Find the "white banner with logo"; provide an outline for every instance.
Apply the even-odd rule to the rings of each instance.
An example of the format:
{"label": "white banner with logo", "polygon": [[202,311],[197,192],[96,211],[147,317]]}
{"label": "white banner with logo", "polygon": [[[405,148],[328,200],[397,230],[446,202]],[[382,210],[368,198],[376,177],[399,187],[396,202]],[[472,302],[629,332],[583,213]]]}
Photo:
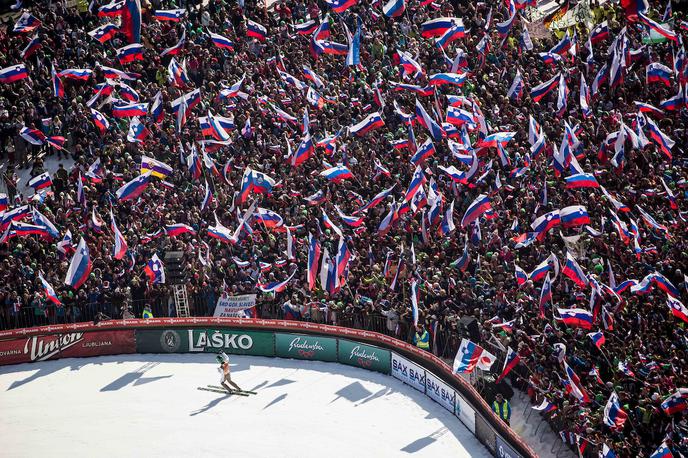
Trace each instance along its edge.
{"label": "white banner with logo", "polygon": [[392,353],[392,376],[411,386],[424,393],[425,391],[426,379],[425,370],[419,366],[400,356],[393,352]]}
{"label": "white banner with logo", "polygon": [[229,296],[223,296],[219,297],[216,306],[213,317],[255,317],[255,312],[256,294],[245,294],[247,295]]}
{"label": "white banner with logo", "polygon": [[426,393],[427,395],[449,411],[453,413],[455,412],[456,391],[431,373],[426,371]]}

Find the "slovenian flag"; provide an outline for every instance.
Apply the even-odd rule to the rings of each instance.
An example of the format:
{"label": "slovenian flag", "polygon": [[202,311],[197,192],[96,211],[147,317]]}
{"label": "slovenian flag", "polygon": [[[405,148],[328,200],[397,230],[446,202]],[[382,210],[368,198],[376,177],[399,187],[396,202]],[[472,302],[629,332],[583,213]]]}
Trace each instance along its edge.
{"label": "slovenian flag", "polygon": [[145,189],[149,183],[152,172],[150,171],[133,179],[125,184],[116,191],[117,198],[121,201],[129,200],[137,198]]}
{"label": "slovenian flag", "polygon": [[117,26],[110,23],[108,23],[88,32],[88,35],[97,40],[101,43],[105,43],[114,37],[119,30]]}
{"label": "slovenian flag", "polygon": [[289,277],[285,281],[279,282],[275,281],[266,283],[259,282],[256,286],[263,292],[270,293],[274,293],[281,292],[285,290],[288,284],[297,272],[296,268]]}
{"label": "slovenian flag", "polygon": [[52,186],[52,181],[49,172],[45,172],[32,178],[28,181],[28,185],[36,191]]}
{"label": "slovenian flag", "polygon": [[596,179],[594,175],[589,173],[578,173],[565,178],[566,184],[566,189],[591,188],[599,188],[600,186]]}
{"label": "slovenian flag", "polygon": [[563,208],[559,210],[560,215],[561,223],[564,228],[568,228],[590,224],[590,219],[587,212],[586,208],[583,206],[577,205],[576,205]]}
{"label": "slovenian flag", "polygon": [[153,254],[152,258],[149,260],[144,268],[144,272],[148,278],[149,282],[152,284],[165,284],[165,275],[164,266],[162,262],[157,255],[158,254]]}
{"label": "slovenian flag", "polygon": [[593,314],[584,309],[576,308],[565,309],[557,308],[559,316],[554,318],[571,327],[578,327],[589,330],[593,327]]}
{"label": "slovenian flag", "polygon": [[6,68],[0,69],[0,83],[6,84],[15,82],[29,77],[29,75],[25,65],[23,64],[18,64]]}
{"label": "slovenian flag", "polygon": [[406,8],[406,0],[389,0],[383,7],[383,13],[388,17],[397,17],[401,16],[404,12]]}
{"label": "slovenian flag", "polygon": [[127,104],[117,103],[113,104],[112,111],[112,116],[117,118],[121,118],[141,116],[145,116],[147,113],[148,103],[133,103]]}
{"label": "slovenian flag", "polygon": [[114,240],[113,253],[113,258],[119,260],[123,259],[127,251],[128,247],[127,243],[118,228],[116,224],[112,210],[110,210],[111,225],[110,225]]}
{"label": "slovenian flag", "polygon": [[251,19],[246,19],[247,24],[246,25],[246,33],[248,37],[252,37],[257,39],[260,41],[265,41],[267,38],[267,29],[259,23],[249,20]]}
{"label": "slovenian flag", "polygon": [[446,49],[450,43],[465,36],[465,30],[463,22],[461,19],[454,18],[452,26],[443,33],[436,41],[436,45],[441,49]]}
{"label": "slovenian flag", "polygon": [[569,278],[580,287],[582,288],[588,285],[589,283],[587,276],[570,253],[568,251],[566,257],[567,258],[566,262],[561,273]]}
{"label": "slovenian flag", "polygon": [[461,227],[465,229],[468,225],[479,218],[485,213],[492,208],[490,198],[484,194],[480,194],[469,206],[463,216],[461,222]]}
{"label": "slovenian flag", "polygon": [[442,17],[434,19],[424,22],[421,26],[421,35],[425,38],[439,37],[443,35],[448,30],[460,20],[452,17]]}
{"label": "slovenian flag", "polygon": [[115,0],[100,7],[98,11],[98,17],[117,17],[121,16],[124,10],[126,1],[124,0]]}
{"label": "slovenian flag", "polygon": [[[41,24],[40,20],[35,17],[29,13],[25,11],[20,17],[13,27],[13,32],[18,33],[29,33],[33,31],[38,28]],[[21,5],[21,2],[18,4]]]}
{"label": "slovenian flag", "polygon": [[557,87],[559,83],[560,75],[558,74],[551,79],[531,89],[531,97],[534,102],[538,102],[556,87]]}
{"label": "slovenian flag", "polygon": [[65,279],[65,284],[76,290],[87,280],[92,268],[88,247],[83,237],[82,237],[71,260]]}
{"label": "slovenian flag", "polygon": [[575,373],[568,365],[565,359],[563,362],[565,371],[571,390],[571,394],[582,403],[589,403],[590,399],[588,395],[582,386],[579,377]]}
{"label": "slovenian flag", "polygon": [[445,85],[449,85],[462,86],[466,80],[468,74],[464,73],[435,73],[437,74],[430,75],[428,80],[430,85],[435,86]]}
{"label": "slovenian flag", "polygon": [[608,426],[613,430],[618,430],[622,428],[629,415],[623,409],[622,411],[618,396],[613,390],[604,409],[604,424]]}
{"label": "slovenian flag", "polygon": [[125,46],[121,48],[116,49],[116,56],[121,65],[130,62],[141,60],[142,61],[144,60],[143,55],[143,45],[138,43],[134,43]]}
{"label": "slovenian flag", "polygon": [[180,22],[185,14],[186,10],[182,8],[183,9],[163,10],[155,10],[153,16],[154,19],[161,21],[165,21]]}
{"label": "slovenian flag", "polygon": [[221,35],[208,31],[210,37],[213,44],[217,47],[223,49],[227,49],[234,52],[234,43],[227,38]]}
{"label": "slovenian flag", "polygon": [[196,234],[196,231],[190,226],[186,224],[180,223],[177,223],[165,226],[164,233],[169,237],[175,237],[187,233],[194,235]]}
{"label": "slovenian flag", "polygon": [[47,281],[43,276],[41,272],[39,272],[38,277],[41,282],[47,300],[51,301],[54,304],[59,307],[63,305],[57,296],[53,288]]}
{"label": "slovenian flag", "polygon": [[[508,347],[507,355],[505,360],[504,365],[502,372],[495,381],[495,385],[499,383],[508,375],[508,373],[512,370],[519,364],[520,360],[520,355],[510,347]],[[554,409],[551,409],[546,411],[548,412]],[[538,410],[545,410],[543,409],[535,409]]]}

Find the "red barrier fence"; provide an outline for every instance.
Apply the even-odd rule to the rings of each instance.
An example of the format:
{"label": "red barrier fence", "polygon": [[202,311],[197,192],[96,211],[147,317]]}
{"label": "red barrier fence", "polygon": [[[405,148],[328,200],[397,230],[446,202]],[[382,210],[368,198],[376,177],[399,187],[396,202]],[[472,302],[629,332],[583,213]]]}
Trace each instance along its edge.
{"label": "red barrier fence", "polygon": [[403,341],[377,332],[300,321],[231,318],[193,317],[189,318],[170,318],[119,320],[108,320],[95,325],[89,322],[28,328],[0,331],[0,365],[47,360],[62,357],[85,357],[136,352],[135,331],[139,329],[213,327],[295,332],[342,337],[369,343],[392,350],[415,361],[444,379],[458,390],[493,431],[506,439],[524,456],[535,457],[535,452],[496,416],[474,387],[453,372],[451,367],[440,358]]}

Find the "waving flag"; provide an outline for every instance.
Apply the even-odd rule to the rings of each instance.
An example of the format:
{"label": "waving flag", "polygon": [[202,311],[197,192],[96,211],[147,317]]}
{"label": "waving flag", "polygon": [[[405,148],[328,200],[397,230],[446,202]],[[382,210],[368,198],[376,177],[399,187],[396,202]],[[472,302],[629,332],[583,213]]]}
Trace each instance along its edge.
{"label": "waving flag", "polygon": [[669,306],[670,310],[674,316],[682,320],[688,324],[688,309],[678,300],[668,295],[667,300],[667,305]]}
{"label": "waving flag", "polygon": [[145,103],[133,103],[127,104],[119,103],[117,104],[113,104],[112,111],[112,116],[117,118],[121,118],[141,116],[145,116],[147,113],[148,105]]}
{"label": "waving flag", "polygon": [[152,176],[163,179],[169,176],[173,173],[173,168],[170,166],[151,157],[144,155],[143,154],[141,158],[140,173],[143,175],[150,171]]}
{"label": "waving flag", "polygon": [[565,265],[561,273],[569,278],[580,287],[582,288],[588,285],[589,283],[587,276],[570,253],[567,250],[566,261]]}
{"label": "waving flag", "polygon": [[546,399],[542,399],[544,400],[537,406],[533,406],[532,409],[541,412],[548,413],[557,410],[557,406],[551,403]]}
{"label": "waving flag", "polygon": [[619,430],[622,428],[628,417],[627,413],[621,409],[621,407],[618,396],[616,392],[612,392],[609,399],[604,408],[604,424],[615,430]]}
{"label": "waving flag", "polygon": [[590,399],[588,395],[582,386],[579,377],[575,373],[568,365],[565,359],[563,362],[566,375],[568,381],[571,389],[571,394],[582,403],[589,403]]}
{"label": "waving flag", "polygon": [[126,0],[121,15],[122,22],[121,31],[127,38],[129,43],[140,43],[141,39],[140,35],[141,27],[141,9],[140,0]]}
{"label": "waving flag", "polygon": [[227,49],[234,52],[234,43],[227,38],[221,35],[208,31],[212,43],[217,47],[221,49]]}
{"label": "waving flag", "polygon": [[639,12],[638,17],[641,23],[645,25],[652,31],[662,36],[667,39],[678,43],[678,37],[676,33],[672,30],[666,28],[651,19],[641,12]]}
{"label": "waving flag", "polygon": [[43,276],[41,272],[39,272],[38,277],[42,285],[47,300],[51,301],[54,304],[59,307],[63,305],[57,296],[53,288]]}
{"label": "waving flag", "polygon": [[371,131],[385,125],[379,112],[374,112],[369,115],[360,122],[349,127],[349,132],[353,134],[358,136],[362,136]]}
{"label": "waving flag", "polygon": [[660,63],[652,63],[646,66],[646,83],[649,84],[654,82],[658,82],[663,84],[668,87],[671,87],[671,76],[673,72],[670,68]]}
{"label": "waving flag", "polygon": [[137,198],[145,189],[148,186],[152,172],[153,171],[149,171],[144,174],[137,177],[128,182],[118,189],[116,193],[117,198],[121,201],[129,200]]}
{"label": "waving flag", "polygon": [[434,145],[430,139],[427,139],[417,150],[415,154],[411,157],[410,162],[414,165],[418,165],[426,161],[427,159],[435,154],[435,149]]}
{"label": "waving flag", "polygon": [[601,332],[596,332],[592,333],[587,334],[590,338],[595,346],[599,349],[601,349],[601,347],[605,342],[606,340],[604,334]]}
{"label": "waving flag", "polygon": [[549,80],[531,89],[531,96],[534,102],[538,102],[556,87],[559,85],[560,75],[558,74]]}
{"label": "waving flag", "polygon": [[560,213],[561,223],[564,228],[568,228],[590,224],[590,219],[587,212],[586,208],[584,206],[577,205],[571,206],[560,209]]}
{"label": "waving flag", "polygon": [[599,188],[600,186],[596,179],[594,175],[589,173],[578,173],[565,178],[566,184],[566,189],[591,188]]}
{"label": "waving flag", "polygon": [[389,0],[383,7],[383,13],[388,17],[393,17],[395,18],[401,16],[404,12],[406,8],[406,0]]}
{"label": "waving flag", "polygon": [[454,18],[452,25],[436,40],[436,44],[439,48],[444,50],[448,47],[450,43],[465,36],[465,30],[463,22],[461,19]]}
{"label": "waving flag", "polygon": [[458,18],[448,17],[442,17],[434,19],[424,22],[421,26],[421,34],[424,38],[439,37],[443,35],[453,26],[460,21]]}
{"label": "waving flag", "polygon": [[105,43],[111,39],[115,36],[119,29],[115,24],[108,23],[88,32],[88,35],[97,40],[101,43]]}
{"label": "waving flag", "polygon": [[329,168],[320,173],[320,175],[333,182],[338,183],[346,179],[351,179],[354,177],[350,170],[346,166],[342,165],[337,165],[337,166]]}
{"label": "waving flag", "polygon": [[162,262],[157,255],[158,254],[153,254],[152,258],[149,260],[144,268],[144,272],[148,278],[150,284],[164,284],[166,279],[165,276],[164,266]]}
{"label": "waving flag", "polygon": [[41,41],[40,37],[36,34],[30,41],[27,45],[20,53],[20,57],[25,60],[35,53],[41,46]]}
{"label": "waving flag", "polygon": [[41,24],[40,20],[33,16],[28,12],[24,11],[20,17],[14,25],[13,30],[14,33],[29,33],[37,29]]}
{"label": "waving flag", "polygon": [[523,91],[524,85],[520,70],[517,70],[516,74],[512,83],[507,93],[507,97],[517,100],[521,98]]}
{"label": "waving flag", "polygon": [[466,211],[461,221],[461,227],[464,229],[471,223],[479,218],[488,211],[492,209],[490,198],[484,194],[480,194],[469,206]]}
{"label": "waving flag", "polygon": [[[502,372],[495,381],[496,384],[499,384],[508,374],[512,370],[519,364],[520,360],[520,355],[509,346],[508,349],[503,368]],[[538,410],[545,410],[543,409],[535,409]]]}
{"label": "waving flag", "polygon": [[180,38],[176,44],[171,47],[165,49],[160,55],[162,57],[167,55],[171,55],[173,56],[178,54],[183,48],[185,44],[186,38],[186,28],[182,29],[182,34]]}
{"label": "waving flag", "polygon": [[285,280],[281,282],[276,281],[265,283],[259,282],[256,286],[263,292],[269,293],[270,292],[274,293],[281,292],[285,290],[288,284],[297,272],[296,268],[289,277]]}
{"label": "waving flag", "polygon": [[85,241],[82,237],[71,260],[65,279],[65,284],[72,287],[75,290],[79,288],[88,278],[92,267],[88,248]]}
{"label": "waving flag", "polygon": [[573,308],[567,309],[557,308],[559,318],[555,317],[555,319],[562,322],[568,326],[573,327],[578,327],[589,330],[592,328],[593,322],[593,317],[591,313],[586,310],[578,308]]}
{"label": "waving flag", "polygon": [[315,20],[309,20],[305,22],[292,25],[297,34],[302,35],[310,35],[319,27]]}
{"label": "waving flag", "polygon": [[103,136],[109,127],[109,123],[105,117],[98,111],[94,109],[90,109],[91,111],[91,117],[95,125]]}
{"label": "waving flag", "polygon": [[28,72],[24,64],[19,64],[0,69],[0,83],[6,84],[15,82],[29,77]]}
{"label": "waving flag", "polygon": [[452,369],[454,373],[471,373],[477,366],[483,370],[488,370],[494,362],[495,357],[478,345],[467,339],[463,338],[454,360]]}
{"label": "waving flag", "polygon": [[267,38],[267,29],[259,23],[249,20],[251,19],[246,19],[246,36],[251,37],[258,39],[260,41],[265,41]]}
{"label": "waving flag", "polygon": [[143,46],[139,43],[134,43],[125,46],[116,50],[116,55],[119,62],[123,64],[135,61],[143,61]]}
{"label": "waving flag", "polygon": [[180,22],[185,15],[186,10],[182,8],[183,9],[163,10],[155,10],[153,14],[153,18],[160,21],[165,21]]}
{"label": "waving flag", "polygon": [[28,182],[28,186],[32,187],[36,191],[52,186],[52,180],[48,172],[44,172],[44,173],[32,178]]}
{"label": "waving flag", "polygon": [[127,242],[126,241],[120,232],[116,224],[112,210],[110,210],[111,225],[110,225],[114,240],[113,255],[114,258],[119,260],[124,258],[128,248]]}
{"label": "waving flag", "polygon": [[428,130],[433,140],[437,141],[441,141],[445,134],[443,130],[437,123],[426,111],[420,102],[416,98],[415,104],[415,108],[416,120]]}
{"label": "waving flag", "polygon": [[466,80],[468,74],[464,73],[435,73],[437,74],[430,75],[428,79],[429,84],[433,86],[448,85],[462,86]]}

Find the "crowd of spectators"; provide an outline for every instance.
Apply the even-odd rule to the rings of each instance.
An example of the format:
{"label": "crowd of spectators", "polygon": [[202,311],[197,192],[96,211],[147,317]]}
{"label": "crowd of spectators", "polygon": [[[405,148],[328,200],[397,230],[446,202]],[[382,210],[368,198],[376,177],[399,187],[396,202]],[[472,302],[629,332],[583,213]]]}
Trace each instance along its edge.
{"label": "crowd of spectators", "polygon": [[[499,375],[507,347],[517,351],[521,360],[512,382],[527,389],[534,405],[546,400],[558,408],[544,415],[555,418],[563,440],[592,457],[606,445],[619,456],[649,456],[663,443],[677,455],[688,453],[685,409],[670,416],[660,404],[686,384],[686,322],[668,308],[666,291],[650,281],[647,290],[619,289],[624,281],[658,273],[679,290],[676,300],[685,302],[688,255],[686,220],[688,82],[682,41],[688,32],[682,12],[669,12],[677,40],[647,40],[647,27],[629,19],[618,3],[592,0],[589,17],[566,30],[548,31],[531,6],[517,1],[518,13],[505,39],[496,26],[510,18],[509,1],[407,1],[402,15],[388,18],[381,12],[386,2],[359,0],[339,15],[323,0],[287,0],[271,5],[233,0],[175,4],[166,0],[142,2],[143,59],[120,65],[115,50],[129,44],[121,32],[102,44],[86,33],[113,19],[98,17],[99,2],[24,7],[41,25],[31,33],[13,32],[13,21],[0,27],[0,63],[25,63],[30,78],[0,85],[0,138],[9,208],[29,203],[55,224],[59,238],[4,234],[0,248],[0,324],[4,327],[93,319],[98,313],[116,318],[130,305],[139,317],[145,303],[153,304],[153,316],[174,315],[168,284],[152,284],[143,269],[154,254],[184,251],[192,315],[212,315],[218,296],[252,293],[275,314],[363,327],[370,316],[384,317],[389,331],[407,339],[413,329],[412,282],[418,289],[418,320],[433,332],[433,352],[453,358],[463,317],[479,321],[482,346],[501,357],[492,369]],[[432,187],[442,201],[441,224],[427,222],[430,206],[396,213],[388,230],[378,230],[403,198],[416,169],[409,149],[392,146],[410,135],[402,113],[414,113],[416,97],[431,116],[443,122],[450,102],[446,95],[464,95],[462,107],[475,117],[468,137],[434,140],[435,153],[422,162],[427,195]],[[149,134],[141,141],[128,140],[131,119],[111,116],[112,100],[102,96],[90,108],[87,104],[105,80],[101,65],[141,75],[125,82],[147,103],[161,90],[165,109],[163,121],[140,117]],[[295,25],[329,20],[332,42],[348,45],[347,28],[353,35],[360,24],[360,65],[346,65],[347,55],[311,52],[313,38],[296,30]],[[605,187],[570,188],[552,165],[567,122],[575,133],[577,164]],[[309,236],[335,261],[342,240],[353,254],[333,289],[320,281],[321,268],[316,264],[315,287],[309,289]],[[119,201],[115,190],[139,174],[142,154],[174,167],[164,182],[154,178],[138,199]],[[232,231],[253,202],[282,216],[284,226],[276,228],[254,220],[233,244],[208,236],[208,227],[221,223]],[[572,205],[585,206],[591,222],[575,227],[557,227],[531,241],[531,222],[542,214]],[[76,290],[64,284],[72,252],[61,241],[68,230],[75,244],[84,237],[93,267],[88,280]],[[462,18],[466,34],[443,50],[420,33],[423,22],[440,17]],[[668,157],[639,121],[637,101],[658,107],[684,87],[685,93],[674,110],[644,113],[675,142]],[[604,65],[616,72],[613,46],[625,47],[620,82],[607,73],[584,114],[578,98],[582,76],[590,86]],[[211,112],[234,120],[228,144],[207,143],[197,120]],[[286,152],[296,150],[304,135],[300,124],[307,110],[314,142],[338,133],[334,143],[320,143],[304,163],[294,167]],[[277,183],[270,194],[253,193],[241,204],[238,197],[246,167],[271,176]],[[558,88],[536,103],[529,91],[561,72],[570,92],[563,113],[557,105]],[[16,170],[29,168],[36,177],[58,161],[50,188],[35,192],[17,180]],[[398,87],[395,82],[427,87],[430,74],[467,73],[462,85],[435,85],[429,95]],[[543,279],[517,279],[516,265],[530,272],[548,258],[552,298],[540,307]],[[160,53],[178,43],[185,30],[185,40],[175,59],[186,66],[189,82],[181,86],[170,82],[168,68],[172,56]],[[570,326],[556,319],[558,307],[594,310],[593,327]],[[182,128],[169,103],[199,87],[202,101],[188,111]],[[63,147],[32,145],[19,133],[24,126],[66,138]],[[480,193],[490,197],[492,210],[464,229],[459,221]],[[51,69],[93,69],[85,81],[62,77],[64,97],[55,97]],[[604,425],[604,407],[614,391],[628,419],[619,427]],[[574,47],[549,64],[538,55],[559,43],[565,33],[577,37]],[[562,273],[569,252],[593,284],[580,286]],[[385,123],[359,137],[346,130],[377,110]],[[202,161],[202,178],[193,178],[186,157],[204,151],[220,173],[216,174]],[[544,151],[534,157],[529,139],[529,117],[537,121],[546,140]],[[114,259],[110,210],[129,248],[124,259]],[[658,62],[674,70],[666,83],[646,81],[646,66]],[[562,362],[574,371],[591,400],[582,402],[574,396]],[[478,147],[483,136],[497,132],[515,132],[513,139],[496,147]],[[320,172],[343,163],[354,177],[339,182],[326,179]],[[605,21],[610,33],[593,44],[592,58],[585,44],[592,28]],[[398,51],[403,51],[422,67],[420,76],[404,75]],[[153,11],[187,8],[181,22],[155,20]],[[248,19],[266,27],[266,41],[247,36]],[[360,213],[355,212],[384,189],[394,189],[379,205]],[[93,121],[91,108],[97,108],[110,122],[103,134]],[[208,31],[230,38],[233,51],[212,44]],[[296,272],[284,289],[266,293],[257,286],[285,280]],[[525,89],[519,98],[506,95],[519,72]],[[184,223],[194,230],[171,238],[163,228]],[[666,7],[651,0],[648,15],[660,23]],[[419,146],[431,135],[417,120],[412,127]],[[39,271],[56,292],[61,307],[47,299]],[[22,61],[22,50],[37,35],[41,46]],[[218,96],[246,76],[238,97]],[[364,216],[361,226],[351,228],[338,215]],[[439,166],[464,170],[464,179],[454,180]],[[322,79],[322,86],[303,76],[306,66]],[[606,341],[598,347],[587,334],[602,331]],[[311,86],[325,103],[315,101],[299,83]],[[294,255],[288,257],[286,226],[290,228]],[[324,198],[313,205],[305,199],[323,190]],[[531,28],[532,50],[523,39],[525,27]],[[202,209],[207,187],[212,189],[212,202]],[[633,144],[644,128],[649,141]],[[82,178],[85,206],[76,194]],[[86,172],[100,160],[95,179]],[[280,117],[274,105],[297,119]],[[110,80],[115,97],[123,88]],[[479,169],[469,177],[466,171],[476,163]],[[558,2],[564,10],[577,2]],[[335,227],[322,221],[325,212]],[[610,209],[621,215],[616,224]]]}

